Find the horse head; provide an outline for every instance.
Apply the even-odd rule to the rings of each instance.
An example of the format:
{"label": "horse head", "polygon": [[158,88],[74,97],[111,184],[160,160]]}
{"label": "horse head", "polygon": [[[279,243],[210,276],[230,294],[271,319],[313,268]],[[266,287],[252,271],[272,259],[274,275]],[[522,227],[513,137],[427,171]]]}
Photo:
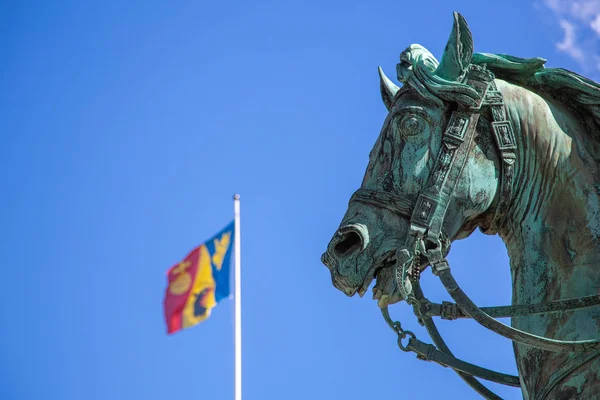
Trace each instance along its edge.
{"label": "horse head", "polygon": [[[492,146],[487,146],[488,137],[477,138],[469,149],[463,170],[442,215],[425,215],[438,212],[432,206],[440,199],[433,198],[427,203],[427,192],[446,178],[435,166],[439,158],[448,158],[444,162],[450,163],[452,157],[442,139],[455,111],[467,110],[480,104],[482,92],[467,81],[473,50],[472,35],[463,17],[454,12],[454,24],[440,63],[425,47],[414,44],[402,52],[397,69],[398,80],[404,84],[400,89],[379,68],[381,96],[389,113],[369,157],[369,161],[361,187],[350,200],[347,212],[322,257],[322,261],[330,270],[334,286],[349,296],[364,294],[374,279],[378,280],[373,290],[380,307],[405,299],[411,292],[411,276],[400,274],[401,265],[413,260],[412,275],[417,274],[429,264],[423,253],[437,249],[444,253],[448,251],[449,241],[469,235],[475,227],[489,225],[498,189],[498,172],[499,159]],[[435,218],[434,226],[415,226],[418,212],[426,219]]]}

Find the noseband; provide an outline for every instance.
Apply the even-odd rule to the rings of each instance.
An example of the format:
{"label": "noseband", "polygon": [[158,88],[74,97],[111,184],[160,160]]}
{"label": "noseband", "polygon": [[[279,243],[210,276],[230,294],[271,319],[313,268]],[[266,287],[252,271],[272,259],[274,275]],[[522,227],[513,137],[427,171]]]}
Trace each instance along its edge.
{"label": "noseband", "polygon": [[[484,67],[471,65],[464,81],[480,94],[479,102],[473,107],[463,107],[453,112],[443,135],[441,149],[425,187],[414,201],[383,191],[360,189],[353,195],[351,200],[386,209],[410,221],[410,228],[403,248],[397,251],[396,281],[399,290],[407,302],[411,304],[420,324],[425,326],[435,345],[425,343],[417,339],[412,332],[403,330],[400,323],[392,321],[386,306],[382,311],[385,320],[398,335],[398,345],[403,351],[416,353],[420,360],[432,361],[455,370],[461,378],[486,399],[501,399],[474,378],[478,377],[505,385],[520,387],[519,377],[488,370],[455,358],[438,331],[432,317],[439,316],[443,319],[472,318],[488,329],[513,341],[547,351],[579,353],[576,357],[554,372],[540,399],[544,399],[554,386],[576,368],[600,354],[600,340],[564,341],[537,336],[511,327],[493,319],[499,317],[527,316],[544,313],[570,311],[600,305],[600,295],[558,301],[545,304],[521,305],[480,308],[464,293],[452,275],[446,255],[448,248],[442,226],[451,200],[474,145],[477,124],[483,107],[490,107],[492,117],[491,128],[501,160],[501,175],[495,215],[487,233],[497,233],[504,223],[513,193],[517,144],[511,123],[507,117],[502,95],[497,89],[493,74]],[[425,298],[419,284],[420,270],[419,260],[421,255],[426,258],[434,274],[438,276],[455,303],[445,302],[436,305]],[[408,344],[402,343],[408,337]]]}

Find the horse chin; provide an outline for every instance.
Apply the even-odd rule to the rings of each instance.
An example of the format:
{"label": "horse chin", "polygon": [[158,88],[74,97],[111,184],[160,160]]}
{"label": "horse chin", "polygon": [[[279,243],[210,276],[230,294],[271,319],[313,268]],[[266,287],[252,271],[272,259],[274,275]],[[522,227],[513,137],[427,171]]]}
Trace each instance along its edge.
{"label": "horse chin", "polygon": [[373,299],[377,300],[378,307],[383,308],[389,305],[397,303],[403,300],[403,296],[399,293],[396,279],[396,265],[394,262],[393,265],[388,265],[379,269],[376,274],[376,284],[373,288]]}

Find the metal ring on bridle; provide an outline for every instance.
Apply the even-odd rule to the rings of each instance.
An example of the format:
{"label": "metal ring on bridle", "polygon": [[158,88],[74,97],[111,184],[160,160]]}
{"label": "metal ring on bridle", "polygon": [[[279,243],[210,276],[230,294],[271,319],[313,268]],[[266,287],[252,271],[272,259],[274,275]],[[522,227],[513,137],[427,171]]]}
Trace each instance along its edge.
{"label": "metal ring on bridle", "polygon": [[409,345],[410,343],[410,339],[416,339],[416,335],[413,332],[409,331],[402,331],[402,334],[398,336],[398,340],[397,342],[400,349],[405,352],[409,352],[411,351],[408,347],[403,345],[402,340],[406,338],[408,336],[410,336],[409,341]]}

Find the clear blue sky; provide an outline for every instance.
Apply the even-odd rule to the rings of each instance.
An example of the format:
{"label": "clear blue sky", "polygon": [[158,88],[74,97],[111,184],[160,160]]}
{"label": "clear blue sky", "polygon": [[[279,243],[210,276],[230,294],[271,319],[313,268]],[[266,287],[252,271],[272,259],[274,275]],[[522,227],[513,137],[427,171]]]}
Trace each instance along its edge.
{"label": "clear blue sky", "polygon": [[[167,337],[161,310],[168,268],[233,219],[232,193],[242,195],[244,400],[298,399],[435,398],[478,398],[453,372],[399,351],[373,300],[347,297],[332,286],[329,273],[319,258],[339,223],[352,192],[360,185],[368,157],[387,112],[380,100],[377,64],[393,77],[399,53],[412,42],[427,46],[438,58],[447,42],[454,9],[465,15],[473,32],[476,51],[546,57],[550,66],[562,66],[598,78],[594,55],[560,51],[566,39],[588,51],[598,51],[591,20],[554,3],[508,0],[501,3],[474,1],[318,1],[140,2],[3,2],[0,6],[0,206],[2,285],[0,296],[0,398],[61,400],[186,399],[232,400],[233,396],[232,301],[222,301],[204,324]],[[454,246],[450,258],[459,281],[482,306],[511,302],[508,258],[500,240],[477,233]],[[440,322],[440,328],[459,357],[507,372],[516,372],[511,344],[466,321]],[[390,310],[423,340],[428,338],[404,304]],[[431,299],[448,299],[429,271],[424,276],[424,288]],[[521,398],[517,390],[500,388],[499,392],[510,399]]]}

